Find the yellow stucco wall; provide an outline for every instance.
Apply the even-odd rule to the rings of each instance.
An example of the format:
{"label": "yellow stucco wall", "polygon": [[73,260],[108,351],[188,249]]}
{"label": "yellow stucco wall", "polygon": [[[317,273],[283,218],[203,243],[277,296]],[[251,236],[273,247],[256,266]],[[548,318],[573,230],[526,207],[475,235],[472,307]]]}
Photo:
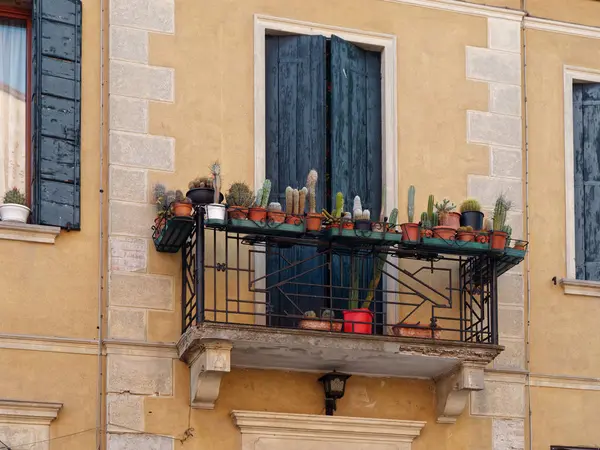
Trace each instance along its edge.
{"label": "yellow stucco wall", "polygon": [[[220,396],[214,411],[190,410],[188,395],[188,370],[182,362],[175,365],[175,399],[163,399],[148,397],[145,401],[145,416],[146,430],[155,433],[179,436],[189,427],[194,428],[196,435],[183,445],[176,441],[176,448],[185,448],[189,445],[208,450],[240,450],[240,435],[230,416],[231,410],[245,410],[313,414],[323,414],[323,387],[317,380],[317,374],[235,369],[223,378]],[[491,419],[462,416],[455,425],[435,425],[434,385],[431,381],[356,377],[348,379],[346,395],[339,401],[336,415],[409,420],[428,421],[421,435],[414,443],[413,450],[437,449],[486,450],[491,448]]]}
{"label": "yellow stucco wall", "polygon": [[82,95],[81,162],[81,231],[61,232],[54,245],[1,240],[0,257],[0,285],[2,289],[2,301],[0,305],[0,333],[33,334],[87,338],[96,338],[99,258],[99,172],[100,162],[99,149],[100,111],[98,94],[100,82],[99,0],[90,0],[83,3]]}
{"label": "yellow stucco wall", "polygon": [[600,375],[600,359],[592,356],[591,349],[598,348],[598,337],[585,331],[595,327],[596,318],[600,316],[600,303],[596,298],[565,295],[561,287],[553,285],[551,280],[555,275],[558,279],[566,277],[565,206],[564,94],[563,64],[600,70],[600,49],[598,40],[527,30],[528,55],[529,142],[531,238],[530,257],[531,269],[531,372],[536,373],[550,373],[594,377]]}
{"label": "yellow stucco wall", "polygon": [[93,355],[58,353],[39,351],[0,349],[0,367],[2,367],[0,378],[0,398],[42,402],[54,402],[63,404],[57,419],[50,425],[51,450],[93,449],[96,441],[97,375],[97,358]]}
{"label": "yellow stucco wall", "polygon": [[526,0],[526,9],[531,16],[544,18],[584,25],[600,26],[600,3],[594,0]]}

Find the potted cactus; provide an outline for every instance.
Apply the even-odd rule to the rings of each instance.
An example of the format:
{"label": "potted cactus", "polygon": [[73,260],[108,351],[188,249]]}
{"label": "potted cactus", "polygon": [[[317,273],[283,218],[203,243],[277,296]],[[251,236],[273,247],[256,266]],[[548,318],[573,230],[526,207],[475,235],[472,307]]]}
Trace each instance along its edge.
{"label": "potted cactus", "polygon": [[167,190],[164,184],[158,183],[153,186],[153,199],[156,209],[156,216],[154,229],[160,232],[164,226],[167,219],[169,219],[173,214],[172,206],[176,198],[176,192],[172,190]]}
{"label": "potted cactus", "polygon": [[359,196],[355,196],[353,204],[353,214],[354,226],[356,230],[367,231],[371,231],[371,226],[370,211],[367,209],[362,210],[362,205],[361,200]]}
{"label": "potted cactus", "polygon": [[327,222],[327,229],[336,228],[341,228],[346,230],[350,230],[354,229],[354,224],[352,221],[352,214],[343,211],[344,207],[344,195],[339,191],[336,195],[336,200],[335,202],[336,206],[331,215],[327,210],[323,209],[322,212]]}
{"label": "potted cactus", "polygon": [[402,236],[402,240],[405,241],[415,242],[419,240],[419,225],[416,223],[414,223],[414,211],[415,191],[415,187],[411,185],[408,190],[408,195],[407,214],[408,222],[401,224]]}
{"label": "potted cactus", "polygon": [[212,178],[213,192],[213,202],[207,205],[206,208],[207,219],[212,220],[225,221],[226,206],[220,202],[224,199],[220,193],[221,181],[220,174],[221,176],[221,168],[219,163],[215,162],[210,166],[210,170]]}
{"label": "potted cactus", "polygon": [[228,207],[227,211],[230,219],[246,219],[248,215],[248,208],[251,207],[254,202],[254,196],[252,191],[246,183],[242,182],[236,182],[231,185],[227,194],[226,195],[226,200]]}
{"label": "potted cactus", "polygon": [[316,213],[316,187],[318,178],[318,174],[316,170],[312,169],[309,173],[307,177],[307,182],[306,186],[308,199],[309,211],[306,218],[306,231],[320,231],[321,229],[323,219],[323,215]]}
{"label": "potted cactus", "polygon": [[188,192],[186,193],[186,197],[190,198],[194,205],[205,205],[214,201],[214,196],[213,181],[211,177],[197,177],[188,183]]}
{"label": "potted cactus", "polygon": [[435,207],[437,211],[439,219],[439,225],[442,226],[450,227],[454,229],[458,229],[460,225],[460,213],[453,211],[456,207],[453,203],[446,199],[445,199],[440,203],[436,203]]}
{"label": "potted cactus", "polygon": [[26,205],[27,202],[26,197],[17,187],[13,187],[12,189],[6,192],[3,199],[3,203],[0,207],[0,220],[4,221],[8,221],[26,223],[30,214],[30,210]]}
{"label": "potted cactus", "polygon": [[[444,222],[447,222],[449,213],[455,206],[446,199],[444,199],[442,203],[435,203],[435,207],[437,211],[435,215],[432,215],[432,236],[435,238],[442,239],[446,241],[451,241],[455,239],[456,231],[454,227],[446,225],[441,225],[443,216]],[[432,210],[431,204],[434,200],[433,195],[429,195],[428,212],[428,216],[430,210]]]}
{"label": "potted cactus", "polygon": [[490,245],[493,250],[504,250],[510,232],[512,231],[506,223],[507,213],[513,205],[503,194],[500,194],[495,203],[493,218],[492,230],[490,233]]}
{"label": "potted cactus", "polygon": [[172,204],[172,211],[175,216],[188,216],[192,215],[193,208],[192,203],[190,199],[184,196],[181,190],[176,190],[175,195],[174,201]]}
{"label": "potted cactus", "polygon": [[475,199],[470,199],[464,200],[460,206],[460,226],[470,226],[475,231],[481,231],[483,228],[484,215],[481,211],[481,206],[479,202]]}
{"label": "potted cactus", "polygon": [[340,332],[342,328],[342,324],[341,321],[336,321],[334,312],[330,310],[323,310],[320,319],[314,311],[306,311],[303,316],[303,319],[299,321],[298,327],[303,329]]}
{"label": "potted cactus", "polygon": [[268,204],[267,213],[267,217],[270,223],[284,223],[286,216],[285,212],[282,211],[282,207],[280,203],[276,202],[272,202]]}
{"label": "potted cactus", "polygon": [[267,208],[270,195],[271,191],[271,181],[267,179],[263,182],[263,186],[259,189],[255,198],[254,205],[249,208],[248,215],[249,219],[255,222],[265,222],[267,218]]}
{"label": "potted cactus", "polygon": [[286,205],[286,223],[293,225],[300,225],[302,222],[301,216],[304,215],[305,209],[306,196],[308,191],[306,187],[299,190],[288,186],[285,191]]}
{"label": "potted cactus", "polygon": [[471,226],[462,226],[457,229],[457,231],[456,240],[466,242],[471,242],[475,240],[476,235]]}

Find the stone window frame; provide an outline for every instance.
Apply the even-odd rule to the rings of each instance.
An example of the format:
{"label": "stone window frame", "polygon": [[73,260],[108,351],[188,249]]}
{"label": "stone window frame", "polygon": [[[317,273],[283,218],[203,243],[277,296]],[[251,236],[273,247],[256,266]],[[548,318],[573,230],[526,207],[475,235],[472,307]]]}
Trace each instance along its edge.
{"label": "stone window frame", "polygon": [[[266,177],[266,131],[265,127],[266,109],[266,96],[265,92],[266,76],[266,68],[265,35],[273,34],[321,35],[329,38],[334,34],[365,49],[381,51],[382,83],[382,128],[383,182],[386,188],[385,210],[390,211],[398,205],[398,138],[397,115],[397,47],[395,35],[365,31],[351,28],[332,26],[260,14],[254,14],[254,186],[260,186]],[[254,256],[253,266],[256,279],[261,280],[256,283],[257,290],[265,289],[266,257],[258,252]],[[265,294],[255,293],[255,320],[257,324],[266,324]],[[397,282],[386,275],[384,279],[385,290],[397,291]],[[396,308],[388,303],[387,312],[390,318],[389,323],[393,322],[397,314]],[[393,265],[397,263],[396,258],[389,258]]]}
{"label": "stone window frame", "polygon": [[575,242],[575,213],[574,190],[574,141],[573,106],[573,84],[579,83],[592,82],[600,83],[600,70],[565,65],[563,69],[564,79],[564,116],[565,180],[565,232],[566,277],[561,279],[560,282],[565,294],[600,297],[600,282],[576,279],[576,268],[575,259],[576,255]]}
{"label": "stone window frame", "polygon": [[[0,399],[0,437],[6,445],[12,448],[27,446],[39,450],[45,450],[49,449],[50,443],[50,425],[53,420],[57,418],[59,412],[62,407],[62,403],[27,401],[4,399]],[[26,435],[30,436],[26,442],[13,441],[5,436],[1,431],[12,431],[16,434]],[[36,442],[36,446],[26,444],[32,444]]]}

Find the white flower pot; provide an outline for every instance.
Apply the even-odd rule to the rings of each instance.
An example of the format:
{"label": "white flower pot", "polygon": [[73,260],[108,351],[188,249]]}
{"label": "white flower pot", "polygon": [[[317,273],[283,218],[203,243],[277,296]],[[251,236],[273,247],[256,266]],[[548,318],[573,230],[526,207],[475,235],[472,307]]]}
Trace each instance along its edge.
{"label": "white flower pot", "polygon": [[4,221],[8,221],[26,223],[30,213],[30,209],[24,205],[8,203],[10,204],[6,204],[0,205],[0,220]]}
{"label": "white flower pot", "polygon": [[206,212],[208,220],[219,220],[224,221],[225,219],[226,208],[224,204],[219,204],[213,203],[206,206]]}

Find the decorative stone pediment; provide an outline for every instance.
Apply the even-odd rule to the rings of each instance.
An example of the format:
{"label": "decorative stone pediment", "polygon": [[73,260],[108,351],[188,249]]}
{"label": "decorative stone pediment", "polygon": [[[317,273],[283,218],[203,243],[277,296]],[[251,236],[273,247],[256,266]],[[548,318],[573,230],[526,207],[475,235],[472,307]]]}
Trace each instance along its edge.
{"label": "decorative stone pediment", "polygon": [[410,450],[412,441],[418,437],[426,422],[334,416],[278,413],[247,411],[233,411],[232,416],[242,435],[242,450],[315,450],[323,448],[330,450]]}
{"label": "decorative stone pediment", "polygon": [[26,448],[34,450],[49,450],[50,428],[50,424],[57,416],[63,404],[57,403],[0,399],[0,440],[7,446],[11,448]]}

